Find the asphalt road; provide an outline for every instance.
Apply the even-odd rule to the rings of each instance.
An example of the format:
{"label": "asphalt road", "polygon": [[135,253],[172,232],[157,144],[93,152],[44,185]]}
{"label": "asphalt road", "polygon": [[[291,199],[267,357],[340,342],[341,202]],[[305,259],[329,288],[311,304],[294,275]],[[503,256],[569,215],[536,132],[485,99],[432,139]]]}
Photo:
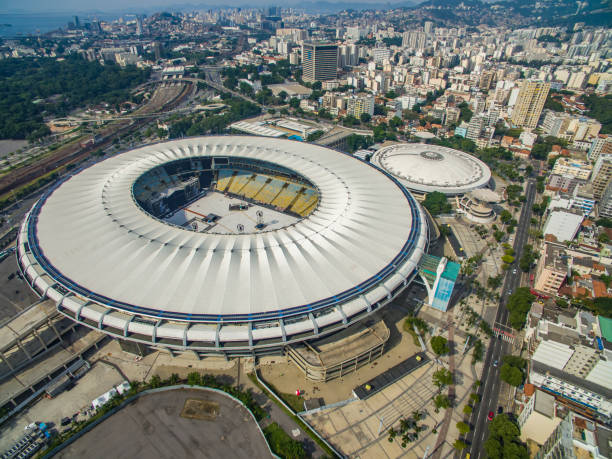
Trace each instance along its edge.
{"label": "asphalt road", "polygon": [[[470,454],[470,459],[485,458],[486,454],[483,447],[488,435],[488,415],[491,411],[497,415],[500,382],[499,373],[502,356],[510,352],[511,344],[501,339],[492,339],[486,354],[479,393],[482,401],[476,405],[470,420],[472,431],[467,437],[468,448],[466,452]],[[521,211],[519,222],[514,237],[515,260],[519,260],[522,255],[524,246],[528,239],[532,207],[535,196],[535,179],[528,179],[526,191],[526,200]],[[517,274],[513,274],[512,269],[507,272],[502,292],[502,297],[498,307],[494,326],[499,324],[508,325],[508,311],[505,306],[510,293],[515,291],[521,285],[521,272],[517,265]],[[498,365],[493,366],[496,360]]]}

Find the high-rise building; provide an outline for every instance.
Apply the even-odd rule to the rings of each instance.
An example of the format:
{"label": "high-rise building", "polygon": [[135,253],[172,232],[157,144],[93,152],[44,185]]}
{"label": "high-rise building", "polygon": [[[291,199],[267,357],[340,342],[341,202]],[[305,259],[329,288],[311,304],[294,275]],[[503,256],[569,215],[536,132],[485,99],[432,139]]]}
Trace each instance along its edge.
{"label": "high-rise building", "polygon": [[484,116],[480,115],[474,115],[470,120],[466,136],[466,138],[475,141],[480,137],[483,130],[486,124],[486,120]]}
{"label": "high-rise building", "polygon": [[387,60],[391,57],[391,50],[388,48],[384,46],[378,46],[372,49],[372,55],[375,63],[380,64]]}
{"label": "high-rise building", "polygon": [[80,22],[79,17],[75,15],[74,18],[74,23],[76,28],[80,28]]}
{"label": "high-rise building", "polygon": [[595,138],[593,139],[591,147],[588,152],[587,156],[590,161],[596,162],[601,154],[612,154],[612,136],[604,134],[600,134]]}
{"label": "high-rise building", "polygon": [[366,113],[372,116],[374,113],[374,97],[370,95],[364,96],[352,96],[347,99],[347,115],[353,116],[356,118],[360,118],[361,114]]}
{"label": "high-rise building", "polygon": [[402,39],[402,47],[417,49],[424,49],[426,42],[426,34],[420,32],[416,32],[410,31],[412,32],[404,32]]}
{"label": "high-rise building", "polygon": [[271,17],[281,17],[281,7],[279,6],[271,6],[269,7],[268,8],[268,16]]}
{"label": "high-rise building", "polygon": [[327,80],[336,79],[337,75],[338,59],[338,46],[334,44],[314,43],[304,43],[302,46],[302,56],[303,80],[307,82],[323,81]]}
{"label": "high-rise building", "polygon": [[542,255],[539,259],[536,267],[535,280],[535,289],[542,292],[552,294],[556,294],[563,283],[568,273],[568,258],[565,249],[561,246],[549,244],[545,244],[545,248]]}
{"label": "high-rise building", "polygon": [[612,154],[601,154],[594,165],[591,177],[593,188],[593,194],[596,199],[601,199],[612,175]]}
{"label": "high-rise building", "polygon": [[608,218],[612,217],[612,181],[608,181],[608,185],[607,185],[601,198],[599,204],[599,215],[604,217],[608,217]]}
{"label": "high-rise building", "polygon": [[431,34],[433,30],[433,22],[429,21],[425,21],[424,26],[424,32],[427,34]]}
{"label": "high-rise building", "polygon": [[136,33],[139,37],[140,36],[143,34],[143,27],[142,16],[138,15],[136,18]]}
{"label": "high-rise building", "polygon": [[365,30],[360,28],[359,26],[350,26],[346,28],[346,35],[347,39],[348,39],[355,42],[359,41],[365,34]]}
{"label": "high-rise building", "polygon": [[536,128],[539,119],[547,97],[550,88],[550,84],[539,81],[527,80],[522,82],[518,95],[517,100],[512,113],[512,122],[517,126],[521,127]]}

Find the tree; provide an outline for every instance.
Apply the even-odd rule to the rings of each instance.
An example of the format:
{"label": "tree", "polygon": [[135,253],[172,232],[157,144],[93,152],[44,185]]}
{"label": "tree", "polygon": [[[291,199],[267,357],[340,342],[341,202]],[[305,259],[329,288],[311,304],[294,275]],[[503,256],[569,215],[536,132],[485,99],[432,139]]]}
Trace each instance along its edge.
{"label": "tree", "polygon": [[385,96],[388,99],[395,99],[397,97],[397,93],[396,95],[395,91],[391,90],[386,93]]}
{"label": "tree", "polygon": [[524,272],[528,272],[531,268],[532,265],[535,261],[536,256],[535,253],[530,250],[525,250],[519,262],[519,266],[522,271]]}
{"label": "tree", "polygon": [[471,415],[473,411],[473,407],[470,405],[465,405],[463,408],[463,413],[467,415]]}
{"label": "tree", "polygon": [[413,121],[419,118],[419,114],[414,111],[410,110],[405,110],[402,112],[404,120]]}
{"label": "tree", "polygon": [[456,107],[460,109],[460,115],[459,120],[462,121],[469,122],[473,114],[473,113],[469,108],[468,104],[466,102],[462,102]]}
{"label": "tree", "polygon": [[489,425],[489,430],[490,434],[488,439],[484,442],[484,447],[488,457],[492,459],[504,459],[508,458],[517,459],[529,459],[529,454],[527,448],[520,440],[520,431],[517,425],[505,414],[496,415]]}
{"label": "tree", "polygon": [[487,286],[492,289],[494,290],[500,287],[502,282],[502,277],[503,276],[499,275],[494,277],[489,276],[487,280]]}
{"label": "tree", "polygon": [[366,114],[365,112],[361,114],[360,117],[361,122],[366,123],[370,122],[371,118],[371,117],[367,112]]}
{"label": "tree", "polygon": [[289,105],[293,108],[298,108],[300,104],[300,100],[297,98],[291,98],[289,102]]}
{"label": "tree", "polygon": [[456,424],[456,426],[457,428],[462,435],[465,435],[471,431],[470,426],[466,423],[461,421]]}
{"label": "tree", "polygon": [[512,214],[507,210],[505,209],[500,212],[499,216],[502,223],[507,224],[512,220]]}
{"label": "tree", "polygon": [[453,383],[453,378],[452,374],[449,370],[445,369],[440,369],[433,373],[432,380],[433,384],[440,389],[445,386],[449,385]]}
{"label": "tree", "polygon": [[196,385],[200,385],[201,381],[201,375],[197,372],[192,372],[188,374],[187,379],[187,383],[192,386]]}
{"label": "tree", "polygon": [[450,400],[447,395],[441,394],[439,394],[434,397],[434,404],[437,410],[450,408],[451,404]]}
{"label": "tree", "polygon": [[374,106],[374,115],[383,116],[381,115],[386,115],[387,111],[387,109],[384,105],[376,104]]}
{"label": "tree", "polygon": [[504,381],[513,386],[517,387],[521,385],[523,381],[523,375],[521,371],[515,367],[513,367],[505,363],[501,366],[500,373],[500,378]]}
{"label": "tree", "polygon": [[461,451],[463,451],[466,447],[467,449],[467,444],[462,440],[458,439],[453,443],[453,446],[456,450]]}
{"label": "tree", "polygon": [[525,324],[527,314],[531,308],[531,305],[535,298],[535,296],[531,294],[528,287],[521,287],[516,289],[516,291],[509,296],[506,306],[510,313],[509,318],[510,323],[515,330],[520,330]]}
{"label": "tree", "polygon": [[156,374],[151,377],[149,384],[151,387],[152,388],[159,388],[161,385],[161,377],[160,379],[159,375]]}
{"label": "tree", "polygon": [[526,367],[526,361],[519,356],[505,355],[503,358],[503,364],[500,369],[500,378],[504,381],[513,386],[518,387],[523,383],[524,377],[524,371]]}
{"label": "tree", "polygon": [[452,209],[451,205],[448,203],[446,195],[437,191],[435,191],[427,194],[423,204],[432,215],[435,216],[442,214],[449,213]]}
{"label": "tree", "polygon": [[431,338],[430,344],[433,350],[437,355],[441,355],[449,353],[450,349],[448,345],[448,340],[441,336],[435,336]]}
{"label": "tree", "polygon": [[392,128],[397,128],[403,125],[403,123],[402,119],[396,116],[389,121],[389,126]]}

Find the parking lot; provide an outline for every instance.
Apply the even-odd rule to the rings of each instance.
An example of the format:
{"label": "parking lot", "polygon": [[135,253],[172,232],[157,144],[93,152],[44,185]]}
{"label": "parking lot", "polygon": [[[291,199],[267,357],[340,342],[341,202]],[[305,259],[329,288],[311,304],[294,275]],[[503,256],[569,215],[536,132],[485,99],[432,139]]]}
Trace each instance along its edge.
{"label": "parking lot", "polygon": [[[110,417],[60,452],[56,457],[61,458],[84,458],[92,459],[101,458],[217,458],[250,459],[271,457],[267,445],[254,420],[245,408],[226,396],[207,391],[192,389],[181,389],[145,395]],[[185,416],[184,408],[189,400],[215,406],[214,415],[205,416]]]}
{"label": "parking lot", "polygon": [[38,297],[33,293],[28,284],[17,275],[18,271],[17,262],[14,254],[10,254],[9,256],[0,262],[0,322],[1,322],[13,316],[31,304],[38,300]]}

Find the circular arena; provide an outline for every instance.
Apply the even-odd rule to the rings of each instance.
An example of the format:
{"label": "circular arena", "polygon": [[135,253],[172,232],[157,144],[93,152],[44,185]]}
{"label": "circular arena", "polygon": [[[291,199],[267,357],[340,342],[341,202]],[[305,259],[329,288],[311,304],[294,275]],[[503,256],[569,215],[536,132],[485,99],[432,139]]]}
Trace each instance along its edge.
{"label": "circular arena", "polygon": [[409,189],[418,194],[424,194],[435,191],[441,192],[448,195],[460,195],[473,190],[487,186],[491,178],[491,173],[489,168],[485,163],[471,155],[457,150],[441,146],[417,143],[413,144],[396,144],[378,150],[372,159],[372,162],[397,178]]}
{"label": "circular arena", "polygon": [[294,141],[242,136],[193,138],[150,145],[120,154],[77,172],[48,191],[29,211],[19,232],[17,255],[25,277],[36,292],[55,301],[60,312],[80,323],[119,338],[173,351],[193,351],[199,354],[248,355],[281,351],[287,344],[320,337],[338,331],[378,310],[403,290],[417,274],[417,265],[426,249],[427,227],[422,210],[410,193],[391,175],[356,158],[322,147]]}

